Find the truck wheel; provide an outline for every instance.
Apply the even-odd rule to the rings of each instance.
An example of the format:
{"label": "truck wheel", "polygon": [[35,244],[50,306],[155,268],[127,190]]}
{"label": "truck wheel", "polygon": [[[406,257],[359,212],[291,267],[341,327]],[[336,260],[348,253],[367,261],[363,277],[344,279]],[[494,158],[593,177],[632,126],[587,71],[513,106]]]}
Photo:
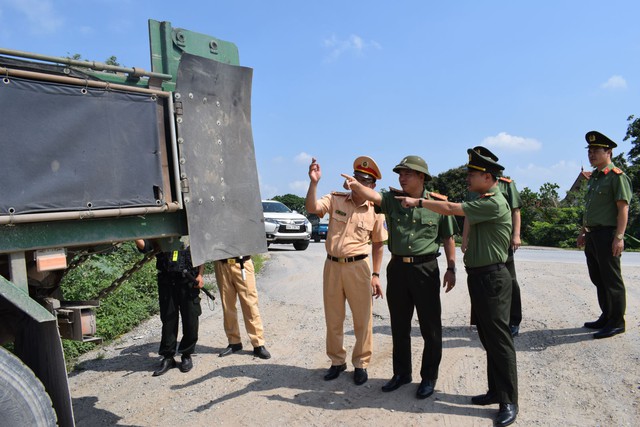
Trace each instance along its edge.
{"label": "truck wheel", "polygon": [[317,243],[321,241],[321,238],[317,236],[315,238],[314,236],[314,241]]}
{"label": "truck wheel", "polygon": [[0,424],[11,426],[57,426],[57,419],[51,401],[42,384],[28,367],[18,358],[3,348],[0,348],[0,412],[2,419]]}
{"label": "truck wheel", "polygon": [[307,240],[305,241],[301,241],[293,243],[294,248],[297,250],[306,250],[309,245],[309,241]]}

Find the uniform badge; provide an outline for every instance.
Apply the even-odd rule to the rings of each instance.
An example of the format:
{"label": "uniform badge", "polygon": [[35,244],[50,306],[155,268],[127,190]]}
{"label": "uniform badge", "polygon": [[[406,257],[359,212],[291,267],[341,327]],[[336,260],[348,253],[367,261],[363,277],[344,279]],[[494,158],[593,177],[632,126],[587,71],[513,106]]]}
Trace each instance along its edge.
{"label": "uniform badge", "polygon": [[344,212],[340,210],[335,210],[335,212],[336,214],[341,216],[345,216],[347,215],[346,212]]}

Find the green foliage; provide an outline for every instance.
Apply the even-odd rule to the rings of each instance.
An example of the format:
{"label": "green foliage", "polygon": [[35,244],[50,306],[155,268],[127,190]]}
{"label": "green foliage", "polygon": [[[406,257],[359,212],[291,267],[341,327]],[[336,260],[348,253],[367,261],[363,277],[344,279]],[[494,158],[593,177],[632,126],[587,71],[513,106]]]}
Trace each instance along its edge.
{"label": "green foliage", "polygon": [[301,214],[306,216],[307,213],[305,207],[305,199],[299,196],[291,194],[286,194],[282,196],[276,196],[271,199],[280,202],[290,208],[288,209],[294,210]]}
{"label": "green foliage", "polygon": [[427,188],[432,191],[449,196],[447,200],[458,203],[464,201],[467,193],[467,183],[466,178],[467,174],[467,170],[465,166],[458,166],[460,167],[450,169],[434,177],[433,180],[427,183]]}
{"label": "green foliage", "polygon": [[630,115],[627,120],[629,123],[625,137],[623,139],[624,141],[631,140],[632,147],[628,154],[628,158],[631,165],[640,165],[640,118],[635,118],[634,120],[634,115]]}
{"label": "green foliage", "polygon": [[[148,263],[115,291],[100,301],[100,307],[96,309],[98,335],[109,341],[123,334],[153,314],[158,313],[158,305],[155,263]],[[102,289],[106,288],[142,257],[133,243],[129,242],[110,254],[95,255],[77,268],[69,272],[62,284],[64,299],[69,300],[87,300],[94,299]],[[63,344],[67,360],[71,360],[94,347],[94,344],[63,340]]]}

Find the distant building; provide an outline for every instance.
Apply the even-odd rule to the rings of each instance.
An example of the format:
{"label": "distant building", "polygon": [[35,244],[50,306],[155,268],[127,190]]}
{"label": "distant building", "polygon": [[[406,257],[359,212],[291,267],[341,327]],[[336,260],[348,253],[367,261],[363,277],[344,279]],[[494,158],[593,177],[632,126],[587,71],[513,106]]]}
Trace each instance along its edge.
{"label": "distant building", "polygon": [[581,187],[583,182],[589,180],[592,173],[591,171],[587,171],[585,172],[583,166],[580,173],[570,188],[567,193],[573,193],[579,191]]}

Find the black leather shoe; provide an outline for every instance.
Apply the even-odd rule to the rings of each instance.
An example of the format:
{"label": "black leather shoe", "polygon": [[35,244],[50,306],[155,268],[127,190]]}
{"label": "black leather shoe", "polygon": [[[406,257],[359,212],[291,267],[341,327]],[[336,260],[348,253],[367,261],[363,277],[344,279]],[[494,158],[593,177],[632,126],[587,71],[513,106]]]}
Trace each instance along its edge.
{"label": "black leather shoe", "polygon": [[475,396],[471,398],[472,403],[476,405],[486,406],[487,405],[499,403],[497,399],[497,395],[495,393],[491,392],[487,392],[486,394]]}
{"label": "black leather shoe", "polygon": [[584,323],[584,327],[590,329],[601,329],[605,327],[607,322],[604,318],[599,318],[598,320],[590,322],[586,322]]}
{"label": "black leather shoe", "polygon": [[269,359],[271,358],[271,354],[266,350],[265,346],[257,346],[259,347],[254,347],[253,352],[254,356],[258,357],[262,359]]}
{"label": "black leather shoe", "polygon": [[368,378],[368,374],[366,369],[364,368],[355,368],[354,373],[354,383],[357,385],[361,385],[367,382]]}
{"label": "black leather shoe", "polygon": [[324,375],[324,380],[327,381],[335,379],[339,376],[341,372],[345,371],[347,367],[346,362],[345,364],[339,365],[332,365],[328,370],[325,376]]}
{"label": "black leather shoe", "polygon": [[381,388],[383,392],[389,392],[393,391],[397,389],[402,385],[410,383],[412,379],[410,375],[395,375]]}
{"label": "black leather shoe", "polygon": [[165,357],[161,362],[160,368],[157,370],[153,372],[152,376],[160,376],[166,373],[169,369],[174,368],[176,367],[176,363],[173,357]]}
{"label": "black leather shoe", "polygon": [[219,355],[219,357],[223,357],[239,351],[243,348],[241,343],[237,343],[239,344],[229,344]]}
{"label": "black leather shoe", "polygon": [[517,337],[519,334],[519,325],[510,325],[510,329],[511,335],[513,338]]}
{"label": "black leather shoe", "polygon": [[416,397],[419,399],[423,399],[427,398],[433,394],[436,383],[436,380],[422,380],[416,392]]}
{"label": "black leather shoe", "polygon": [[593,335],[594,339],[599,339],[611,337],[625,332],[625,328],[623,327],[616,328],[610,327],[606,327],[601,330]]}
{"label": "black leather shoe", "polygon": [[189,372],[193,367],[193,363],[190,355],[182,355],[181,359],[181,363],[179,367],[180,371],[184,373]]}
{"label": "black leather shoe", "polygon": [[500,403],[499,411],[496,417],[495,422],[495,426],[502,427],[510,425],[515,421],[518,413],[518,408],[517,404],[509,403]]}

